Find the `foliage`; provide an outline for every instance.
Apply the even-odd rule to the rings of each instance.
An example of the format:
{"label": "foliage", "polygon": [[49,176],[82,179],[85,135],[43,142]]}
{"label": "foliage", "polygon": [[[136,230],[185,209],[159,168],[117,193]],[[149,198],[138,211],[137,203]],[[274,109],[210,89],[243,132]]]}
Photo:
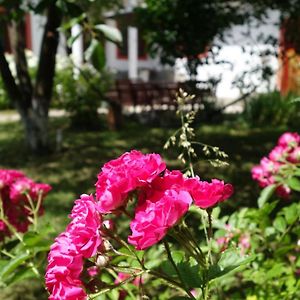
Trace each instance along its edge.
{"label": "foliage", "polygon": [[146,0],[146,7],[137,9],[138,21],[145,35],[146,41],[152,54],[159,54],[163,63],[174,64],[176,58],[180,58],[187,57],[189,70],[192,75],[196,74],[197,66],[202,62],[198,54],[203,54],[210,50],[215,37],[222,37],[225,30],[236,24],[242,24],[249,17],[249,12],[240,9],[236,2],[232,1],[207,0],[203,1],[193,0],[177,0],[179,1],[167,0],[160,1],[152,0]]}
{"label": "foliage", "polygon": [[[0,70],[5,87],[10,100],[19,112],[26,136],[27,143],[33,152],[40,154],[49,151],[48,130],[48,113],[52,97],[53,83],[55,72],[56,54],[59,41],[59,30],[64,30],[69,33],[72,26],[79,23],[83,25],[83,30],[88,40],[93,42],[97,45],[92,52],[91,61],[95,66],[95,61],[103,67],[103,62],[104,52],[101,44],[106,36],[115,42],[120,42],[121,38],[118,30],[110,28],[105,25],[93,24],[86,13],[87,7],[95,5],[102,8],[112,7],[117,1],[81,1],[77,3],[71,0],[59,0],[51,1],[47,0],[33,1],[11,1],[1,0],[1,6],[6,12],[1,14],[0,20],[5,25],[10,24],[13,37],[11,45],[14,59],[17,62],[16,67],[17,72],[14,74],[9,66],[4,53],[4,48],[2,44],[2,38],[0,45]],[[35,76],[31,76],[28,66],[28,62],[25,53],[25,36],[23,31],[25,24],[26,14],[31,13],[46,15],[40,53]],[[70,44],[75,40],[72,36]],[[99,58],[98,53],[103,53]],[[51,36],[48,32],[52,32]]]}
{"label": "foliage", "polygon": [[249,99],[246,104],[245,109],[243,113],[243,117],[248,124],[253,127],[268,126],[291,126],[295,125],[300,116],[299,103],[291,101],[296,97],[291,94],[286,96],[279,95],[281,94],[277,91],[269,93],[263,94],[259,94]]}
{"label": "foliage", "polygon": [[57,72],[54,85],[55,88],[54,93],[55,103],[57,107],[64,108],[70,115],[71,121],[73,128],[90,129],[98,129],[101,123],[98,114],[98,109],[105,101],[105,93],[108,89],[111,83],[111,78],[110,73],[104,69],[100,72],[98,72],[91,66],[87,64],[80,69],[78,69],[79,75],[74,75],[72,63],[70,64]]}
{"label": "foliage", "polygon": [[[299,273],[300,267],[299,255],[300,247],[299,243],[300,237],[299,224],[300,226],[300,205],[299,200],[300,182],[299,178],[300,174],[299,157],[297,162],[292,163],[285,159],[281,159],[281,171],[276,174],[277,185],[271,184],[264,188],[258,200],[258,208],[244,208],[223,219],[214,225],[219,229],[214,233],[217,240],[219,249],[223,250],[233,245],[239,245],[244,253],[251,252],[256,254],[256,258],[247,269],[240,274],[238,282],[232,279],[220,284],[225,294],[250,299],[296,299],[300,297],[299,289],[300,285]],[[289,189],[288,199],[278,199],[281,195],[275,196],[276,186],[285,186]],[[288,142],[285,146],[294,147],[295,140],[289,139],[294,136],[286,132],[280,140],[281,143]],[[295,134],[299,143],[300,137]]]}

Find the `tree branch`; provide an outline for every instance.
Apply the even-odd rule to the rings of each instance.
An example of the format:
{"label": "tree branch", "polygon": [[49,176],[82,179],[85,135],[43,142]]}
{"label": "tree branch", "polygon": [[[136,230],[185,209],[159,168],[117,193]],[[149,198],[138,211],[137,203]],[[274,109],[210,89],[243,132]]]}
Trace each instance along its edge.
{"label": "tree branch", "polygon": [[19,103],[21,98],[22,98],[20,90],[17,84],[16,83],[14,76],[12,74],[5,56],[4,51],[4,49],[1,40],[0,41],[0,71],[4,85],[10,99],[14,104],[18,104]]}
{"label": "tree branch", "polygon": [[43,106],[46,111],[48,110],[52,95],[52,91],[55,72],[56,53],[59,41],[59,36],[58,27],[60,26],[62,19],[62,15],[60,11],[57,7],[54,1],[49,6],[47,16],[47,20],[43,36],[38,68],[34,90],[33,97],[35,101],[39,102],[43,102]]}
{"label": "tree branch", "polygon": [[27,61],[25,53],[26,44],[24,32],[25,23],[23,18],[19,21],[12,21],[9,27],[10,39],[13,53],[15,60],[16,69],[17,75],[19,82],[19,88],[22,95],[22,99],[25,103],[24,104],[25,107],[30,107],[31,103],[32,93],[32,86],[31,79],[29,74]]}

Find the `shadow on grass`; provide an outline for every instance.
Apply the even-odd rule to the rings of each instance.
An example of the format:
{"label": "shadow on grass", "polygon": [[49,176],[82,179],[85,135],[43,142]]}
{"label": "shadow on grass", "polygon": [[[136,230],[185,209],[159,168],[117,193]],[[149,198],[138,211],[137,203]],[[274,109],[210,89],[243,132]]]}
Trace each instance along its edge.
{"label": "shadow on grass", "polygon": [[[27,175],[38,181],[42,181],[52,185],[53,189],[45,201],[45,215],[43,222],[50,222],[58,232],[62,231],[68,221],[67,217],[70,212],[74,200],[82,193],[93,193],[96,179],[102,165],[109,160],[115,158],[124,152],[133,149],[141,150],[143,152],[154,152],[161,153],[167,161],[170,168],[183,168],[176,159],[179,153],[175,149],[161,150],[169,135],[173,133],[174,128],[142,125],[129,120],[121,131],[115,132],[108,131],[88,132],[73,131],[68,128],[66,118],[51,120],[50,141],[55,141],[56,130],[63,128],[63,138],[62,151],[58,153],[53,153],[43,157],[36,157],[31,155],[24,146],[21,124],[15,123],[8,123],[0,124],[0,168],[11,168],[23,170]],[[214,146],[218,146],[229,155],[229,167],[215,168],[210,165],[199,151],[199,157],[204,159],[196,166],[196,173],[203,179],[219,178],[233,184],[235,188],[235,193],[231,200],[222,204],[224,214],[232,211],[241,206],[255,206],[259,192],[257,185],[251,179],[250,171],[252,166],[258,163],[262,156],[266,155],[275,144],[278,137],[287,128],[275,128],[253,129],[241,128],[237,122],[219,125],[200,125],[196,128],[197,140]]]}

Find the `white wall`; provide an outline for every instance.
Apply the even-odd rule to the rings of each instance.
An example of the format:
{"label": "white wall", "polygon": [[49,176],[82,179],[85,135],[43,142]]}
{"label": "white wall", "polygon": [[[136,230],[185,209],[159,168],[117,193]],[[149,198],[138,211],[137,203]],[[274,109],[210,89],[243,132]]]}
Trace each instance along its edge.
{"label": "white wall", "polygon": [[[39,56],[40,52],[42,39],[44,31],[44,27],[46,22],[46,17],[41,15],[36,15],[32,14],[30,15],[31,23],[31,30],[32,46],[32,50],[35,56]],[[57,53],[61,55],[66,55],[66,49],[65,44],[66,46],[66,40],[65,36],[61,33],[60,34],[60,38]]]}
{"label": "white wall", "polygon": [[[216,61],[226,61],[230,63],[226,64],[211,64],[198,67],[198,75],[197,79],[205,81],[212,77],[221,78],[221,81],[217,89],[217,97],[224,99],[236,99],[241,95],[240,90],[231,84],[245,71],[248,75],[245,79],[244,83],[252,83],[260,86],[258,90],[263,92],[276,87],[276,75],[273,76],[269,85],[261,82],[260,73],[252,74],[250,71],[264,64],[269,66],[276,72],[279,66],[277,56],[269,56],[261,57],[257,54],[250,55],[250,51],[254,50],[257,53],[267,49],[274,50],[273,47],[257,42],[258,38],[261,34],[268,35],[279,38],[279,25],[273,25],[280,20],[278,11],[270,11],[265,24],[261,24],[257,28],[253,23],[250,27],[246,25],[240,26],[235,26],[226,32],[226,42],[215,41],[222,46],[221,50],[216,57]],[[176,66],[176,77],[179,81],[188,79],[188,75],[184,66],[186,61],[182,59],[177,61]]]}
{"label": "white wall", "polygon": [[[117,45],[111,42],[107,41],[106,41],[105,45],[106,59],[107,66],[111,71],[115,73],[119,71],[124,72],[128,72],[129,66],[129,60],[127,59],[121,59],[117,57]],[[143,72],[145,70],[150,70],[159,71],[166,70],[166,68],[160,64],[158,56],[157,58],[152,58],[149,56],[145,59],[138,59],[138,72],[139,74]],[[116,27],[116,21],[112,19],[107,19],[106,23],[111,26]]]}

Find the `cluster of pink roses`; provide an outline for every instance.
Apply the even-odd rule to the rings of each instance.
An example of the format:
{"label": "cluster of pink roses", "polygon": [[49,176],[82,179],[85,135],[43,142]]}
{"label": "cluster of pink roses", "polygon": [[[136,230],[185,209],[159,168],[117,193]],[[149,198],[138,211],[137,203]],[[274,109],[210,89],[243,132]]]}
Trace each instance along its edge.
{"label": "cluster of pink roses", "polygon": [[[263,157],[260,162],[260,165],[254,166],[252,169],[252,178],[258,181],[259,185],[263,188],[272,184],[278,183],[276,179],[276,175],[278,175],[281,170],[287,163],[292,164],[300,164],[300,135],[297,133],[293,133],[287,132],[281,135],[276,146],[272,150],[267,157]],[[289,187],[284,184],[282,184],[277,187],[276,192],[280,197],[284,198],[288,198],[291,191]]]}
{"label": "cluster of pink roses", "polygon": [[165,236],[170,228],[177,224],[187,211],[192,203],[203,209],[211,207],[231,196],[233,188],[230,184],[226,184],[222,181],[215,179],[210,183],[201,180],[197,177],[193,178],[185,178],[180,171],[166,171],[166,165],[158,154],[144,154],[135,150],[124,154],[120,157],[105,164],[99,174],[96,184],[96,200],[91,196],[83,195],[80,200],[77,200],[70,216],[72,220],[66,231],[58,236],[49,254],[46,276],[46,285],[51,294],[50,299],[85,299],[86,295],[80,277],[84,258],[89,258],[95,256],[97,252],[101,252],[101,236],[104,215],[114,213],[121,213],[126,207],[128,201],[136,194],[138,200],[135,210],[135,215],[130,224],[132,233],[128,238],[128,242],[138,250],[145,249],[158,242]]}
{"label": "cluster of pink roses", "polygon": [[[50,185],[42,183],[37,183],[25,176],[22,172],[15,170],[10,170],[0,169],[0,194],[1,198],[2,212],[9,223],[19,232],[26,232],[30,223],[29,218],[33,212],[28,209],[29,205],[28,203],[30,199],[34,202],[38,201],[38,198],[41,197],[40,202],[44,198],[51,189]],[[0,240],[3,240],[5,236],[9,236],[11,234],[6,224],[0,219]],[[39,214],[43,214],[43,209],[41,205],[39,209]]]}
{"label": "cluster of pink roses", "polygon": [[56,238],[55,242],[51,247],[48,257],[48,265],[46,275],[46,282],[48,290],[52,293],[49,299],[85,299],[86,294],[82,288],[82,284],[80,277],[83,267],[83,259],[92,257],[96,254],[97,250],[101,243],[100,229],[101,221],[101,217],[96,208],[96,203],[92,196],[82,195],[80,199],[76,200],[70,216],[72,220],[66,229],[66,231],[62,233]]}

